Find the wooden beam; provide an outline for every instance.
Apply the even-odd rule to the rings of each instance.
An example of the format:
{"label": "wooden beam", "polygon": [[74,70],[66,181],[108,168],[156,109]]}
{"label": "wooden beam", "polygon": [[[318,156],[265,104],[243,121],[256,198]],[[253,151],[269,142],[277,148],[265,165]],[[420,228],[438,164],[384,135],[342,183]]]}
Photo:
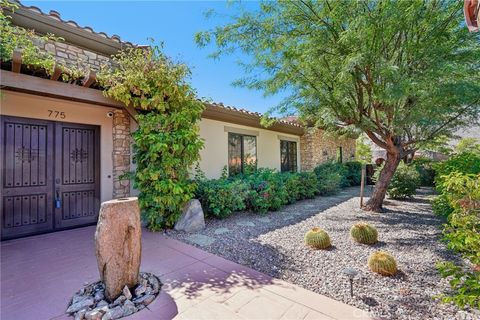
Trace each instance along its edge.
{"label": "wooden beam", "polygon": [[62,73],[62,69],[59,65],[55,64],[54,71],[52,75],[51,76],[51,80],[56,81],[58,80]]}
{"label": "wooden beam", "polygon": [[91,86],[96,80],[96,73],[94,71],[90,70],[88,76],[84,78],[83,82],[82,80],[82,85],[87,88]]}
{"label": "wooden beam", "polygon": [[138,114],[137,110],[132,106],[126,106],[124,107],[127,112],[134,121],[134,122],[138,124],[138,122],[136,118],[136,117]]}
{"label": "wooden beam", "polygon": [[71,84],[64,83],[59,81],[51,81],[51,80],[23,74],[10,72],[5,70],[0,70],[0,84],[3,91],[4,89],[57,98],[98,105],[120,108],[124,108],[125,105],[113,99],[105,97],[102,92],[103,91]]}
{"label": "wooden beam", "polygon": [[12,72],[19,73],[20,73],[22,61],[22,51],[18,49],[15,49],[12,56]]}

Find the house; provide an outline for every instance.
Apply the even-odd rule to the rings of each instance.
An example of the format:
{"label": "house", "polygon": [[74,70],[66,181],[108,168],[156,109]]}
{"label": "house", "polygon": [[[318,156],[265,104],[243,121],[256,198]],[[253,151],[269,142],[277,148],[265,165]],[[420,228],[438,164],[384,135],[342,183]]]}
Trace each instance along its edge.
{"label": "house", "polygon": [[[70,83],[62,82],[61,69],[57,68],[49,78],[40,72],[30,72],[21,62],[21,52],[16,52],[11,62],[2,62],[1,79],[1,125],[0,136],[1,158],[0,162],[1,182],[1,238],[6,239],[82,226],[96,223],[100,203],[109,199],[129,196],[133,191],[130,181],[122,178],[123,173],[133,170],[130,135],[136,125],[134,120],[135,110],[103,95],[95,80],[95,73],[103,63],[110,63],[110,57],[123,48],[136,45],[94,30],[89,27],[80,27],[76,22],[63,20],[58,12],[43,13],[39,8],[21,5],[11,16],[13,24],[44,34],[50,33],[63,38],[62,42],[35,43],[43,50],[52,54],[58,63],[66,66],[81,64],[86,71],[83,80]],[[280,120],[270,127],[264,128],[260,123],[260,114],[215,103],[206,103],[200,126],[200,135],[206,142],[201,154],[200,166],[208,178],[218,178],[225,165],[231,174],[241,171],[244,161],[255,161],[258,167],[266,167],[284,171],[310,170],[323,161],[336,159],[345,161],[354,157],[355,140],[327,138],[321,130],[309,131],[298,123]]]}

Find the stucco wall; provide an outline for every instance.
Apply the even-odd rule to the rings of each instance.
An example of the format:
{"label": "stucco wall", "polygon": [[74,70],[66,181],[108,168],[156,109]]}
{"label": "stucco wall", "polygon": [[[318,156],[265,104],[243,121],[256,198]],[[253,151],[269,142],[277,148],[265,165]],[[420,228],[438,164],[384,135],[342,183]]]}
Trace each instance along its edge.
{"label": "stucco wall", "polygon": [[39,96],[2,90],[0,98],[0,114],[12,116],[56,121],[49,116],[49,110],[53,110],[65,112],[66,118],[60,121],[67,122],[96,125],[100,126],[100,184],[101,202],[112,199],[113,182],[112,149],[112,118],[106,114],[114,109],[111,108],[98,106]]}
{"label": "stucco wall", "polygon": [[316,129],[309,131],[301,137],[301,158],[302,170],[305,171],[313,170],[317,165],[329,161],[336,160],[338,147],[342,147],[342,160],[345,161],[353,160],[355,155],[355,139],[338,138],[327,135],[323,130]]}
{"label": "stucco wall", "polygon": [[261,129],[238,125],[220,121],[203,118],[200,123],[200,136],[205,140],[205,144],[200,153],[201,160],[200,165],[201,170],[205,173],[208,178],[218,178],[221,174],[222,168],[228,164],[228,132],[229,128],[234,128],[251,131],[258,133],[257,140],[257,151],[258,167],[265,167],[280,170],[280,137],[287,137],[297,141],[297,146],[298,166],[300,171],[301,163],[299,148],[300,137],[294,135],[282,133],[264,129]]}

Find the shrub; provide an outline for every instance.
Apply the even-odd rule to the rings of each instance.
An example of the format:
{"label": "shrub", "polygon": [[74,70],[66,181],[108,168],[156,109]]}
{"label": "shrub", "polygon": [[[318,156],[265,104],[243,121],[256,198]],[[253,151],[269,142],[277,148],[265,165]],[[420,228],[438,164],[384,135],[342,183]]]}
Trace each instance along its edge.
{"label": "shrub", "polygon": [[433,211],[439,216],[446,218],[453,212],[453,209],[451,205],[447,195],[445,194],[441,194],[439,195],[433,199],[432,204]]}
{"label": "shrub", "polygon": [[305,235],[305,244],[316,249],[325,249],[331,246],[331,242],[328,233],[321,229],[317,227],[315,227],[308,231]]}
{"label": "shrub", "polygon": [[453,210],[449,217],[444,230],[445,238],[449,241],[448,246],[453,249],[463,254],[463,256],[469,259],[476,264],[480,264],[480,175],[464,174],[458,172],[455,172],[443,177],[444,181],[442,187]]}
{"label": "shrub", "polygon": [[452,302],[463,308],[468,305],[473,308],[480,309],[480,270],[468,270],[451,262],[442,262],[437,264],[437,267],[442,277],[449,278],[449,283],[452,289],[452,291],[447,295],[441,295],[440,298],[445,302]]}
{"label": "shrub", "polygon": [[319,185],[317,177],[315,173],[313,172],[302,172],[297,174],[299,178],[299,191],[298,195],[300,199],[310,199],[315,197],[315,195],[319,194]]}
{"label": "shrub", "polygon": [[290,204],[294,203],[298,200],[302,199],[301,194],[300,196],[301,189],[300,191],[301,185],[300,177],[298,174],[294,173],[282,173],[281,175],[282,181],[286,190],[286,195],[287,203]]}
{"label": "shrub", "polygon": [[370,270],[376,273],[386,276],[390,276],[394,275],[397,271],[397,265],[396,261],[393,256],[388,253],[384,251],[377,251],[372,254],[369,258],[368,263]]}
{"label": "shrub", "polygon": [[[417,188],[420,184],[420,178],[418,173],[414,167],[401,162],[400,163],[393,176],[390,184],[387,190],[387,192],[390,198],[399,199],[404,199],[410,197],[414,195]],[[377,180],[381,171],[380,169],[375,171],[374,179]]]}
{"label": "shrub", "polygon": [[314,170],[315,173],[320,180],[324,179],[328,179],[327,177],[338,175],[340,178],[340,182],[339,187],[344,187],[349,186],[349,182],[347,179],[347,175],[348,175],[346,167],[342,163],[334,162],[328,162],[318,165]]}
{"label": "shrub", "polygon": [[275,172],[274,170],[262,168],[257,170],[255,173],[243,177],[248,184],[250,189],[247,196],[247,207],[254,212],[265,213],[268,211],[275,211],[281,208],[282,205],[288,203],[288,194],[285,185],[282,180],[281,175]]}
{"label": "shrub", "polygon": [[455,155],[449,158],[448,160],[434,164],[433,166],[436,172],[435,181],[436,188],[439,193],[442,193],[443,187],[444,177],[448,175],[453,172],[465,173],[466,174],[480,174],[480,155],[472,153],[460,153],[462,154]]}
{"label": "shrub", "polygon": [[[459,164],[460,170],[475,170],[475,168],[468,168],[457,158],[448,164],[449,174],[440,177],[436,188],[444,192],[434,200],[434,208],[436,212],[447,216],[448,220],[443,229],[444,238],[448,243],[448,247],[458,252],[472,264],[478,268],[480,262],[480,174],[468,174],[455,170],[453,163]],[[442,262],[437,265],[441,275],[448,278],[452,290],[447,294],[440,296],[444,302],[453,302],[461,307],[468,306],[480,308],[480,270],[471,270],[469,264],[456,264],[452,262]],[[463,160],[471,160],[472,156],[462,156]]]}
{"label": "shrub", "polygon": [[420,158],[415,158],[412,162],[412,164],[415,168],[419,174],[420,178],[420,185],[423,186],[434,186],[435,171],[433,168],[434,161],[430,159],[423,157],[418,157]]}
{"label": "shrub", "polygon": [[227,217],[236,211],[243,210],[246,208],[246,199],[248,192],[248,186],[244,181],[238,180],[216,179],[218,180],[203,180],[198,182],[198,186],[196,192],[196,196],[202,204],[202,207],[206,214],[221,218]]}
{"label": "shrub", "polygon": [[351,228],[350,233],[352,238],[357,242],[364,244],[375,244],[378,240],[378,233],[375,227],[363,222],[362,222],[354,224]]}
{"label": "shrub", "polygon": [[318,179],[318,186],[319,194],[324,195],[328,195],[337,193],[341,186],[342,178],[341,174],[335,173],[329,173],[317,178]]}
{"label": "shrub", "polygon": [[346,178],[350,186],[359,186],[361,183],[361,173],[362,163],[358,161],[350,161],[344,163],[346,174]]}

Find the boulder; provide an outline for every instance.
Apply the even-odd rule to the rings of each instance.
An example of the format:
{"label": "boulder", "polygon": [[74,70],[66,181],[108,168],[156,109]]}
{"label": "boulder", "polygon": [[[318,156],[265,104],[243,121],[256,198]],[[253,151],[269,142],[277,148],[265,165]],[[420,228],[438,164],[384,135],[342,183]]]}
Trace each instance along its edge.
{"label": "boulder", "polygon": [[115,199],[102,203],[99,215],[95,236],[96,254],[98,267],[101,279],[105,285],[105,296],[108,301],[113,301],[121,294],[124,286],[131,288],[135,287],[138,279],[141,257],[141,235],[140,212],[137,198],[132,197],[130,198]]}
{"label": "boulder", "polygon": [[200,202],[196,199],[192,199],[184,206],[182,214],[180,218],[174,226],[175,230],[189,232],[194,232],[203,229],[205,226],[204,214]]}

